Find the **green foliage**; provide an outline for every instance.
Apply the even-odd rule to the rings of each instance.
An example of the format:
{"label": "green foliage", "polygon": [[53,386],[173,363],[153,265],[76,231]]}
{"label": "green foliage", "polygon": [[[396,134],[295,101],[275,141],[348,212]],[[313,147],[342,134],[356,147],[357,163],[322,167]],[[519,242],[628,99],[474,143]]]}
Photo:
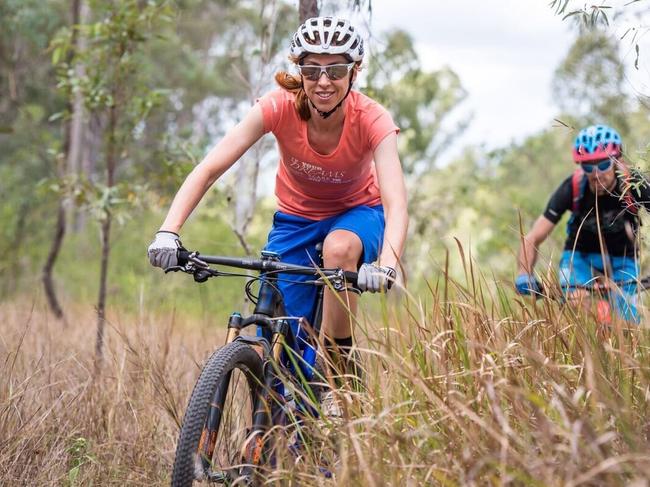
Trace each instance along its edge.
{"label": "green foliage", "polygon": [[[476,241],[476,251],[480,262],[489,262],[491,268],[505,275],[514,263],[514,257],[522,231],[526,233],[534,221],[543,211],[552,193],[563,180],[571,175],[574,169],[571,157],[571,150],[574,133],[564,127],[558,126],[527,138],[520,144],[514,144],[507,148],[495,151],[488,155],[487,165],[481,173],[481,189],[475,202],[475,209],[480,212],[481,225],[491,230],[483,239]],[[546,245],[548,250],[558,253],[564,237],[564,223],[560,222],[557,230]]]}
{"label": "green foliage", "polygon": [[[248,104],[251,79],[263,72],[272,87],[272,71],[280,64],[297,12],[288,2],[277,3],[276,31],[266,52],[260,39],[270,34],[271,4],[217,0],[91,2],[91,16],[83,26],[65,26],[67,2],[8,1],[0,4],[0,83],[9,87],[10,74],[17,79],[17,99],[0,97],[0,219],[0,272],[5,293],[34,285],[35,280],[15,272],[14,254],[20,265],[35,269],[44,258],[60,194],[94,217],[104,218],[109,211],[124,225],[113,239],[116,262],[111,265],[113,294],[130,309],[137,309],[133,288],[151,286],[158,301],[164,302],[165,292],[178,293],[195,303],[213,287],[191,287],[182,276],[167,276],[178,288],[159,287],[142,253],[176,190],[207,149],[238,116],[240,107]],[[469,148],[444,168],[437,164],[439,154],[461,133],[468,120],[454,121],[454,113],[466,95],[458,76],[446,67],[435,71],[423,70],[410,34],[402,31],[387,32],[368,62],[365,92],[387,106],[401,129],[400,152],[408,177],[411,218],[411,231],[405,261],[411,276],[431,275],[433,266],[445,267],[446,253],[456,248],[456,236],[471,256],[503,278],[512,271],[520,227],[526,230],[544,207],[552,191],[572,170],[569,152],[575,128],[600,120],[616,126],[624,135],[626,155],[632,165],[647,169],[650,134],[647,111],[625,92],[618,40],[606,34],[606,26],[582,30],[555,74],[555,93],[563,111],[556,117],[563,122],[510,145],[488,152],[482,147]],[[65,100],[80,92],[93,115],[89,122],[105,130],[108,112],[115,107],[122,119],[114,140],[120,144],[116,187],[111,188],[97,176],[105,168],[106,140],[94,149],[97,163],[91,174],[57,179],[55,169],[64,156],[62,125],[68,115]],[[59,278],[70,299],[91,300],[96,290],[88,284],[97,272],[97,228],[93,224],[65,242]],[[214,246],[223,253],[239,253],[239,248],[221,217],[231,211],[227,194],[218,190],[210,193],[182,235],[210,249]],[[263,201],[257,211],[253,240],[256,250],[263,242],[272,206]],[[70,59],[73,33],[87,37],[87,49]],[[546,245],[547,255],[559,249],[564,235],[560,228]],[[450,272],[458,277],[464,272],[459,262],[451,259]],[[80,78],[73,68],[78,60],[90,67]],[[8,54],[18,45],[22,54],[20,64]],[[240,294],[225,289],[223,293],[236,301]],[[118,84],[129,88],[118,94],[110,87]],[[89,265],[78,267],[79,256]],[[58,62],[56,74],[50,61]]]}
{"label": "green foliage", "polygon": [[36,239],[47,238],[42,224],[47,218],[45,208],[52,203],[51,198],[34,192],[33,188],[41,179],[53,176],[52,170],[62,143],[59,128],[48,120],[48,114],[63,111],[64,99],[52,88],[55,84],[55,74],[46,51],[49,39],[63,23],[67,2],[60,1],[18,0],[6,0],[0,3],[0,148],[0,284],[0,296],[13,287],[20,274],[13,271],[18,263],[30,262],[34,254],[28,245]]}
{"label": "green foliage", "polygon": [[592,30],[584,33],[578,37],[556,70],[553,83],[555,97],[564,115],[563,120],[580,128],[584,126],[605,121],[616,128],[624,136],[631,132],[627,117],[630,101],[624,90],[625,76],[625,69],[619,55],[619,42],[600,30]]}
{"label": "green foliage", "polygon": [[[110,302],[117,303],[113,309],[119,313],[138,313],[144,308],[162,316],[175,312],[193,319],[202,318],[205,323],[218,328],[225,324],[228,315],[235,310],[245,310],[243,288],[246,280],[239,278],[212,279],[203,284],[196,284],[189,275],[181,273],[164,274],[160,269],[151,267],[146,256],[146,250],[163,217],[160,212],[136,212],[116,231],[112,241],[109,292]],[[100,249],[97,225],[89,225],[85,231],[69,237],[57,265],[57,279],[64,303],[74,302],[91,303],[97,294],[97,278],[100,262]],[[240,247],[235,237],[217,213],[210,210],[210,197],[197,210],[197,217],[191,221],[183,235],[183,243],[189,249],[215,255],[241,255]],[[271,223],[270,215],[265,213],[258,216],[251,230],[251,240],[256,250],[260,250]],[[26,285],[32,286],[37,284],[31,280]]]}
{"label": "green foliage", "polygon": [[77,481],[81,468],[86,464],[90,462],[96,462],[95,455],[90,450],[89,441],[83,437],[77,437],[72,442],[67,451],[69,458],[69,469],[67,478],[65,484],[68,487],[72,487],[77,485]]}
{"label": "green foliage", "polygon": [[[173,11],[168,1],[150,1],[143,7],[135,0],[122,0],[118,2],[91,2],[96,21],[62,30],[52,42],[53,62],[58,68],[59,86],[69,96],[76,92],[81,92],[87,109],[92,112],[116,108],[129,116],[121,118],[125,124],[123,137],[129,135],[135,125],[146,117],[154,105],[160,102],[166,92],[152,87],[139,74],[139,65],[146,60],[141,45],[149,41],[169,23]],[[87,42],[87,49],[73,51],[72,40],[74,30]],[[77,63],[82,64],[85,72],[80,76],[71,68]]]}
{"label": "green foliage", "polygon": [[383,40],[384,48],[373,56],[369,63],[365,92],[388,108],[401,131],[399,141],[400,154],[405,172],[419,174],[432,169],[440,152],[446,149],[451,141],[463,131],[467,121],[462,121],[452,128],[445,126],[450,115],[466,96],[458,77],[452,70],[445,68],[431,72],[422,70],[410,36],[406,32],[398,30],[388,33]]}
{"label": "green foliage", "polygon": [[[580,26],[591,28],[601,25],[609,26],[610,22],[608,17],[608,13],[613,7],[604,4],[585,6],[582,8],[576,8],[573,10],[569,10],[569,0],[552,0],[550,3],[551,8],[555,10],[556,15],[561,15],[563,20],[571,18],[576,19]],[[639,0],[633,0],[632,3]]]}

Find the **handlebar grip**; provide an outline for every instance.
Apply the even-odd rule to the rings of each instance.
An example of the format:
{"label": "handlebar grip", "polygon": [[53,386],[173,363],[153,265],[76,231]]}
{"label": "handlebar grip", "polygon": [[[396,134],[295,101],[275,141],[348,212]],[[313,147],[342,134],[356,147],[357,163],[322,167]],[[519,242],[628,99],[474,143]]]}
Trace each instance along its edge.
{"label": "handlebar grip", "polygon": [[177,250],[177,256],[178,264],[182,266],[188,263],[189,257],[192,253],[188,251],[185,249],[181,248]]}
{"label": "handlebar grip", "polygon": [[346,281],[354,285],[355,286],[357,285],[358,273],[349,271],[344,271],[344,277]]}

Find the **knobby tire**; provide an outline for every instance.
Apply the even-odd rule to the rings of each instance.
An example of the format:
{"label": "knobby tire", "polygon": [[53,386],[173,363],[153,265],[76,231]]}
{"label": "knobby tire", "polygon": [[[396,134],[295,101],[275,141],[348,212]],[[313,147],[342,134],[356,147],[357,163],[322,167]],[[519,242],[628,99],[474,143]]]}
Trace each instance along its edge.
{"label": "knobby tire", "polygon": [[[256,351],[247,344],[235,341],[214,352],[204,367],[192,393],[184,418],[179,437],[172,474],[172,487],[190,487],[197,478],[197,473],[202,473],[197,455],[202,433],[211,410],[214,406],[219,407],[221,422],[216,433],[217,443],[227,441],[219,437],[223,429],[223,419],[227,414],[250,415],[250,417],[241,419],[250,424],[253,412],[238,408],[229,411],[224,406],[230,392],[230,384],[226,384],[226,392],[220,400],[215,397],[220,384],[225,380],[231,381],[233,374],[243,373],[246,379],[244,382],[252,404],[261,387],[263,374],[262,360]],[[218,465],[214,457],[210,461],[215,469],[224,468],[229,466]],[[244,444],[228,445],[236,451],[240,451]]]}

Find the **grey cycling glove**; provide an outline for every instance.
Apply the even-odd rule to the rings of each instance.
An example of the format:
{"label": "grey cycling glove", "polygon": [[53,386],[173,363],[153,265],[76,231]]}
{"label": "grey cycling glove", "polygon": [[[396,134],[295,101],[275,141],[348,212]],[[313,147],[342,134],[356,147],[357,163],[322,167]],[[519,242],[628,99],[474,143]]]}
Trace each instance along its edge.
{"label": "grey cycling glove", "polygon": [[165,270],[178,265],[177,250],[182,247],[179,235],[173,232],[167,231],[158,231],[153,241],[148,248],[148,257],[151,264],[156,267],[159,267]]}
{"label": "grey cycling glove", "polygon": [[357,283],[359,288],[363,291],[375,293],[375,292],[386,291],[392,286],[396,276],[396,272],[393,268],[386,266],[379,266],[374,264],[364,263],[359,269]]}

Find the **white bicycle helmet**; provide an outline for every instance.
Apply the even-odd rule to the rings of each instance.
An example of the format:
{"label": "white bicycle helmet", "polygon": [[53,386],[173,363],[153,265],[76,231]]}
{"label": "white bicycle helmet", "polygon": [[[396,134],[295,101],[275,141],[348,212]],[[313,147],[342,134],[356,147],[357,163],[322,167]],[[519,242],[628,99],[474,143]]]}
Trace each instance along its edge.
{"label": "white bicycle helmet", "polygon": [[347,57],[352,62],[357,62],[363,59],[364,53],[363,40],[348,20],[335,17],[314,17],[305,21],[293,36],[290,48],[290,56],[298,60],[309,54],[341,54]]}

